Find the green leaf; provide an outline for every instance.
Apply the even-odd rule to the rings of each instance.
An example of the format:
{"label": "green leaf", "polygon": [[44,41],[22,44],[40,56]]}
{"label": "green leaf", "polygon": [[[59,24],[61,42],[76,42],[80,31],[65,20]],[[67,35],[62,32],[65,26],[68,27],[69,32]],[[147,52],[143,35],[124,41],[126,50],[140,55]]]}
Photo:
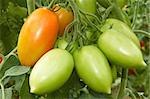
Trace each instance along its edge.
{"label": "green leaf", "polygon": [[15,82],[14,89],[18,91],[20,94],[20,91],[25,80],[26,76],[25,73],[24,75],[16,76],[17,77],[13,77],[9,80],[14,80]]}
{"label": "green leaf", "polygon": [[26,78],[20,91],[19,99],[35,99],[34,95],[30,93],[29,86],[29,77],[27,75]]}
{"label": "green leaf", "polygon": [[7,10],[9,14],[15,17],[22,17],[23,18],[27,16],[27,8],[21,7],[17,5],[17,7],[14,3],[10,2],[9,1],[8,9]]}
{"label": "green leaf", "polygon": [[[7,99],[11,99],[12,97],[12,88],[10,87],[11,88],[6,88],[5,91],[5,98]],[[2,95],[2,92],[0,88],[0,99],[1,99]]]}
{"label": "green leaf", "polygon": [[18,58],[14,57],[16,56],[11,55],[8,59],[6,59],[0,70],[0,78],[2,78],[6,70],[7,70],[13,66],[19,65],[19,61]]}
{"label": "green leaf", "polygon": [[4,77],[13,76],[17,76],[22,75],[28,72],[30,69],[29,67],[21,66],[14,66],[12,67],[6,71],[3,77],[4,79]]}

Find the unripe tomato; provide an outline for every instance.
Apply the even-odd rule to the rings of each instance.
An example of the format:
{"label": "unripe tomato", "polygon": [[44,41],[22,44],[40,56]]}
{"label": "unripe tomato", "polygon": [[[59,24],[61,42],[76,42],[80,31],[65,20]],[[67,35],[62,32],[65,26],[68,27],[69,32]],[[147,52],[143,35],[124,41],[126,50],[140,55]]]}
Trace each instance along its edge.
{"label": "unripe tomato", "polygon": [[72,56],[68,51],[61,49],[52,49],[41,57],[35,65],[32,70],[30,76],[29,80],[30,88],[30,92],[33,93],[38,94],[42,94],[52,92],[56,90],[62,86],[69,78],[72,72],[74,65],[73,57]]}
{"label": "unripe tomato", "polygon": [[110,18],[111,19],[107,19],[103,26],[102,25],[101,31],[104,32],[110,29],[112,29],[118,31],[118,32],[123,34],[127,36],[129,38],[140,48],[140,43],[136,35],[135,36],[135,32],[134,34],[130,27],[121,21],[116,19]]}
{"label": "unripe tomato", "polygon": [[[111,2],[114,0],[110,0],[110,3],[109,1],[109,0],[97,0],[100,4],[101,5],[106,8],[108,8],[111,4]],[[127,0],[116,0],[117,3],[120,8],[124,7],[127,3]]]}
{"label": "unripe tomato", "polygon": [[79,76],[83,81],[86,84],[93,90],[97,92],[109,93],[109,94],[111,93],[111,89],[112,79],[111,69],[108,62],[106,58],[100,50],[96,47],[92,45],[88,45],[90,46],[84,46],[80,49],[74,52],[74,55],[75,67]]}
{"label": "unripe tomato", "polygon": [[[78,7],[82,10],[89,13],[94,14],[96,13],[96,0],[75,0]],[[93,17],[89,16],[87,16],[91,19],[93,19]]]}
{"label": "unripe tomato", "polygon": [[64,31],[68,24],[70,24],[73,20],[74,19],[73,12],[72,13],[71,9],[63,8],[58,5],[56,5],[53,7],[55,12],[58,16],[59,20],[59,34],[62,36],[64,33]]}
{"label": "unripe tomato", "polygon": [[99,47],[107,57],[112,64],[114,64],[128,68],[131,67],[137,67],[135,68],[146,66],[146,64],[143,59],[142,54],[140,50],[133,41],[126,36],[125,35],[113,30],[108,30],[102,34],[99,38],[98,41],[98,45]]}
{"label": "unripe tomato", "polygon": [[21,30],[20,33],[18,41],[18,53],[19,59],[22,65],[29,66],[33,66],[40,57],[45,53],[52,48],[57,37],[58,29],[59,26],[58,21],[58,17],[55,13],[51,11],[46,8],[38,8],[28,17]]}

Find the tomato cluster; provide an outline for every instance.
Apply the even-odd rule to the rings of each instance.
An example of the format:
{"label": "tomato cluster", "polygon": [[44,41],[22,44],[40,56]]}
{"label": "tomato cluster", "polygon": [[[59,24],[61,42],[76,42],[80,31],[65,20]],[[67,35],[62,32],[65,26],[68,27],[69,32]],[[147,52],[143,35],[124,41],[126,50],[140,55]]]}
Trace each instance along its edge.
{"label": "tomato cluster", "polygon": [[[110,94],[111,92],[111,86],[114,78],[116,80],[116,74],[114,75],[113,71],[116,71],[115,67],[112,68],[112,72],[110,65],[115,66],[121,66],[124,68],[132,68],[130,67],[138,68],[146,66],[146,63],[144,62],[142,54],[140,50],[140,44],[138,39],[129,27],[123,22],[116,19],[107,19],[101,28],[102,34],[98,37],[97,44],[86,45],[78,47],[78,43],[76,42],[71,45],[63,39],[61,40],[57,39],[58,36],[63,36],[65,28],[75,19],[73,13],[70,8],[63,8],[58,5],[52,7],[53,11],[46,8],[39,8],[32,12],[32,13],[27,19],[22,28],[20,32],[18,43],[18,53],[19,59],[22,65],[33,67],[34,66],[31,72],[29,81],[30,87],[30,92],[37,94],[42,94],[55,91],[61,87],[69,78],[72,72],[74,67],[77,72],[79,76],[88,87],[95,91]],[[77,6],[82,10],[89,13],[96,14],[96,0],[76,0]],[[89,39],[93,33],[90,31],[87,39]],[[58,48],[54,48],[54,44],[57,44]],[[65,50],[70,46],[70,50]],[[91,16],[87,17],[92,20]],[[87,4],[85,8],[85,4],[83,2]]]}

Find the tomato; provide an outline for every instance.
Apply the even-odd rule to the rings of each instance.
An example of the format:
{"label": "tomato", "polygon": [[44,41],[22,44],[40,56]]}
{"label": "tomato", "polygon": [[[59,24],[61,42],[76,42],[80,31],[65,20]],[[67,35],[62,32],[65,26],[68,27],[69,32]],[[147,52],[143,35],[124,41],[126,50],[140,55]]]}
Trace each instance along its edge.
{"label": "tomato", "polygon": [[19,59],[22,65],[29,66],[33,66],[36,62],[41,56],[52,48],[53,48],[53,46],[57,37],[59,25],[58,22],[58,17],[55,13],[51,11],[46,8],[38,8],[28,17],[26,21],[23,25],[21,30],[20,33],[18,41],[18,53]]}
{"label": "tomato", "polygon": [[74,64],[73,58],[71,54],[67,51],[62,49],[53,49],[51,50],[45,54],[39,59],[35,65],[32,70],[29,78],[30,90],[31,93],[40,94],[49,93],[54,91],[61,87],[69,78],[73,70]]}
{"label": "tomato", "polygon": [[0,64],[1,64],[3,60],[1,56],[0,59]]}
{"label": "tomato", "polygon": [[75,67],[77,72],[79,76],[83,81],[86,84],[93,90],[97,92],[109,93],[109,94],[111,93],[111,89],[112,79],[111,69],[108,62],[106,58],[100,50],[96,47],[92,45],[87,45],[89,46],[84,46],[80,49],[75,51],[73,57],[74,55]]}
{"label": "tomato", "polygon": [[146,63],[144,62],[142,54],[140,50],[132,40],[130,39],[125,35],[118,32],[114,30],[108,30],[102,34],[99,38],[98,41],[98,45],[99,47],[107,57],[111,63],[117,65],[122,66],[126,68],[133,67],[139,68],[140,67],[146,66]]}
{"label": "tomato", "polygon": [[[110,3],[109,0],[101,0],[97,0],[103,7],[108,8],[111,4],[111,2],[114,0],[110,0],[111,1]],[[120,8],[122,8],[127,4],[127,0],[116,0],[117,3]]]}
{"label": "tomato", "polygon": [[118,32],[123,34],[127,36],[129,38],[140,48],[140,44],[138,38],[137,37],[133,32],[130,27],[121,21],[116,19],[110,18],[111,19],[107,19],[103,26],[102,25],[101,31],[104,32],[110,29],[112,29],[118,31]]}
{"label": "tomato", "polygon": [[[76,3],[79,8],[84,11],[90,13],[95,14],[96,12],[96,0],[76,0]],[[93,18],[91,16],[87,16],[91,19]]]}
{"label": "tomato", "polygon": [[64,8],[59,6],[60,5],[56,5],[53,7],[55,12],[58,16],[59,20],[59,34],[62,36],[64,33],[64,31],[68,24],[70,24],[73,20],[74,19],[73,12],[72,13],[71,9]]}
{"label": "tomato", "polygon": [[57,42],[57,47],[61,49],[65,49],[68,45],[68,42],[66,40],[62,39],[57,39],[56,44]]}

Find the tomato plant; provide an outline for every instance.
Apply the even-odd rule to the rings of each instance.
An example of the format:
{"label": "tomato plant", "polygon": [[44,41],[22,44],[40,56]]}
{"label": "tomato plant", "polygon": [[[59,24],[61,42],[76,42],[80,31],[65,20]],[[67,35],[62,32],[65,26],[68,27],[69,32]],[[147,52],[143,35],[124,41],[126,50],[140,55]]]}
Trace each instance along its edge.
{"label": "tomato plant", "polygon": [[42,94],[54,91],[61,87],[69,78],[72,72],[74,65],[74,63],[73,58],[71,54],[65,50],[61,49],[52,49],[41,57],[35,65],[32,70],[30,75],[30,79],[29,81],[31,90],[29,91],[32,93],[38,94]]}
{"label": "tomato plant", "polygon": [[84,46],[80,49],[74,52],[75,67],[80,78],[83,79],[83,83],[84,82],[93,90],[99,92],[107,93],[109,94],[111,93],[111,89],[112,77],[111,70],[108,62],[106,58],[103,54],[97,47],[90,45],[88,46]]}
{"label": "tomato plant", "polygon": [[53,9],[58,16],[59,22],[59,34],[62,36],[64,33],[64,31],[68,24],[70,24],[73,20],[74,19],[73,12],[72,13],[71,9],[67,8],[69,9],[61,7],[58,5],[54,5]]}
{"label": "tomato plant", "polygon": [[[111,98],[122,99],[126,98],[141,99],[150,98],[150,74],[149,76],[150,68],[150,62],[149,47],[150,29],[148,18],[149,20],[149,10],[150,2],[147,0],[0,0],[0,49],[2,61],[0,57],[0,99],[38,99],[81,99],[93,99],[97,98],[113,99]],[[66,28],[65,34],[64,36],[64,31]]]}
{"label": "tomato plant", "polygon": [[30,15],[24,24],[20,32],[20,34],[18,40],[18,56],[20,61],[22,65],[29,66],[33,66],[40,57],[45,53],[52,48],[53,48],[53,46],[57,37],[58,29],[59,26],[58,19],[57,15],[53,12],[49,10],[46,8],[38,8]]}

